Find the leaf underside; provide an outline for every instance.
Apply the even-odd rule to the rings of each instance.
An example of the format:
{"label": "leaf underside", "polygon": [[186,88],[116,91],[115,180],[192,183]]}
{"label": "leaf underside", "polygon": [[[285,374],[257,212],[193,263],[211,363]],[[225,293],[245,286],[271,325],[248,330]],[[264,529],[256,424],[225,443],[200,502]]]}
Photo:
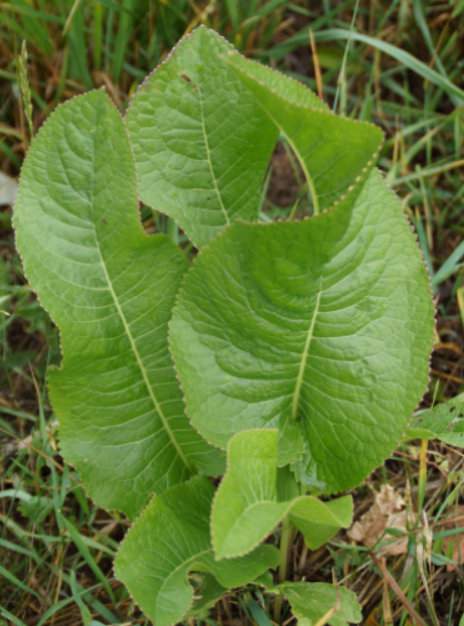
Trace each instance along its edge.
{"label": "leaf underside", "polygon": [[246,429],[277,427],[294,420],[305,444],[305,454],[297,469],[302,480],[309,486],[328,494],[354,486],[389,455],[401,436],[407,419],[423,395],[428,379],[428,357],[432,346],[433,308],[425,269],[413,236],[398,200],[386,187],[379,173],[373,170],[353,202],[342,202],[329,212],[299,223],[234,224],[202,251],[184,279],[170,325],[170,344],[185,396],[188,414],[195,428],[212,444],[225,448],[232,434]]}
{"label": "leaf underside", "polygon": [[[188,482],[174,487],[153,499],[133,525],[122,543],[115,562],[115,571],[118,578],[123,581],[135,599],[157,626],[169,626],[180,622],[193,607],[194,591],[189,581],[189,572],[204,573],[213,577],[224,590],[240,586],[252,581],[278,563],[278,552],[272,545],[261,546],[246,557],[224,561],[215,561],[210,539],[209,520],[214,488],[206,478],[196,477]],[[211,591],[211,580],[206,589],[213,595],[219,591],[216,584]],[[208,597],[199,599],[199,604],[210,601]]]}
{"label": "leaf underside", "polygon": [[278,500],[277,477],[278,431],[274,429],[244,431],[235,435],[229,441],[227,457],[227,470],[214,499],[211,520],[211,531],[216,558],[232,558],[248,553],[272,532],[285,516],[289,516],[296,528],[301,531],[309,548],[315,549],[327,542],[340,528],[350,526],[352,518],[352,500],[350,496],[339,498],[330,502],[324,502],[312,496],[296,496],[288,500]]}
{"label": "leaf underside", "polygon": [[35,137],[23,168],[20,189],[14,215],[17,243],[29,281],[60,330],[63,356],[62,368],[49,371],[49,382],[52,405],[59,419],[61,446],[66,460],[76,465],[90,494],[100,505],[133,515],[143,506],[154,491],[160,491],[187,478],[200,467],[208,471],[214,470],[215,454],[190,426],[184,414],[182,400],[167,344],[167,325],[179,283],[187,267],[186,259],[165,236],[145,236],[138,218],[134,168],[126,133],[120,116],[103,91],[95,91],[73,99],[57,109]]}

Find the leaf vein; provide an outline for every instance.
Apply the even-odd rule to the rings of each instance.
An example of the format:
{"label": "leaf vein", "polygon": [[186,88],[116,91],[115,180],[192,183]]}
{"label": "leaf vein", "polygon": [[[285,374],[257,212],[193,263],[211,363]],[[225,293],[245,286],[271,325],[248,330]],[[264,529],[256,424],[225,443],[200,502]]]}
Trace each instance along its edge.
{"label": "leaf vein", "polygon": [[300,362],[299,369],[292,399],[292,415],[293,419],[296,419],[301,393],[305,370],[308,358],[310,345],[313,338],[316,320],[319,310],[322,291],[319,288],[316,297],[315,307],[307,330],[305,342]]}

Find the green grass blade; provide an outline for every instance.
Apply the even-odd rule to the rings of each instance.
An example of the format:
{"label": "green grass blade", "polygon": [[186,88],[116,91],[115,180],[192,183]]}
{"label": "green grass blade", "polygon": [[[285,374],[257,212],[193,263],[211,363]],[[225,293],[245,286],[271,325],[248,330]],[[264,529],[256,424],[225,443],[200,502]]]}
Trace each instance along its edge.
{"label": "green grass blade", "polygon": [[16,617],[6,609],[4,607],[0,607],[0,614],[3,618],[8,619],[10,620],[12,625],[15,626],[27,626],[23,621]]}
{"label": "green grass blade", "polygon": [[455,249],[435,274],[432,279],[432,284],[435,288],[441,283],[454,274],[461,266],[460,262],[464,255],[464,241],[462,241]]}
{"label": "green grass blade", "polygon": [[[380,39],[357,32],[339,28],[333,28],[315,33],[315,39],[319,42],[351,39],[370,46],[386,54],[425,79],[440,87],[448,94],[459,98],[460,103],[464,103],[464,90],[459,87],[418,59],[408,52]],[[307,37],[306,30],[303,37]]]}
{"label": "green grass blade", "polygon": [[26,584],[22,581],[17,578],[13,573],[8,570],[2,565],[0,565],[0,578],[2,577],[26,593],[31,595],[40,600],[40,596],[32,589]]}
{"label": "green grass blade", "polygon": [[114,598],[111,587],[107,578],[98,565],[87,546],[82,536],[75,526],[67,519],[62,514],[60,517],[62,522],[68,531],[71,538],[81,555],[96,577],[100,582],[114,603]]}
{"label": "green grass blade", "polygon": [[413,0],[413,10],[415,19],[418,26],[421,31],[427,46],[433,58],[440,73],[449,80],[447,72],[435,48],[424,12],[424,3],[420,0]]}
{"label": "green grass blade", "polygon": [[123,0],[120,10],[119,17],[119,25],[114,45],[112,73],[114,82],[118,82],[122,71],[126,54],[126,50],[132,34],[133,22],[133,13],[135,9],[136,1],[132,0]]}

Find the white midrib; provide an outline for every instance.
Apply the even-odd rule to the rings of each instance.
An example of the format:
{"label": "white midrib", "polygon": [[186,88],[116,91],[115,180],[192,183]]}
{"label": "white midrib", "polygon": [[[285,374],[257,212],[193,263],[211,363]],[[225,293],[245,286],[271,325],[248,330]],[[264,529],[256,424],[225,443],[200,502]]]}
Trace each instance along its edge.
{"label": "white midrib", "polygon": [[109,274],[97,240],[96,238],[96,245],[102,269],[111,295],[116,309],[123,325],[126,334],[150,398],[156,411],[160,418],[164,428],[167,433],[170,440],[178,455],[182,460],[186,467],[190,470],[191,466],[179,445],[171,429],[168,421],[155,394],[151,384],[144,364],[130,329],[130,327],[113,286],[111,278]]}
{"label": "white midrib", "polygon": [[316,300],[314,310],[310,321],[300,362],[299,369],[292,399],[292,418],[296,419],[297,415],[302,386],[304,378],[304,373],[308,358],[310,346],[314,335],[314,331],[316,320],[319,310],[322,291],[319,289],[316,296]]}
{"label": "white midrib", "polygon": [[226,224],[229,225],[230,221],[226,208],[222,199],[222,196],[217,183],[217,179],[214,170],[211,157],[211,153],[205,121],[203,98],[200,87],[198,86],[199,99],[202,131],[210,174],[217,198],[225,220]]}

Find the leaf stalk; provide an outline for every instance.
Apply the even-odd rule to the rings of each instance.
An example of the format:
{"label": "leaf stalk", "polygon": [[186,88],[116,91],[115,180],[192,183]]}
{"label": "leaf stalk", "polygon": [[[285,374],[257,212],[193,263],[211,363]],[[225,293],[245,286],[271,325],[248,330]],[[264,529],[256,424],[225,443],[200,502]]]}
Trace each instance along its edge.
{"label": "leaf stalk", "polygon": [[[288,574],[288,570],[290,551],[292,545],[292,541],[294,533],[294,529],[288,516],[286,516],[282,523],[280,542],[280,555],[279,562],[278,579],[280,583],[284,582],[287,578]],[[279,624],[282,607],[282,595],[277,595],[274,606],[274,619]]]}

